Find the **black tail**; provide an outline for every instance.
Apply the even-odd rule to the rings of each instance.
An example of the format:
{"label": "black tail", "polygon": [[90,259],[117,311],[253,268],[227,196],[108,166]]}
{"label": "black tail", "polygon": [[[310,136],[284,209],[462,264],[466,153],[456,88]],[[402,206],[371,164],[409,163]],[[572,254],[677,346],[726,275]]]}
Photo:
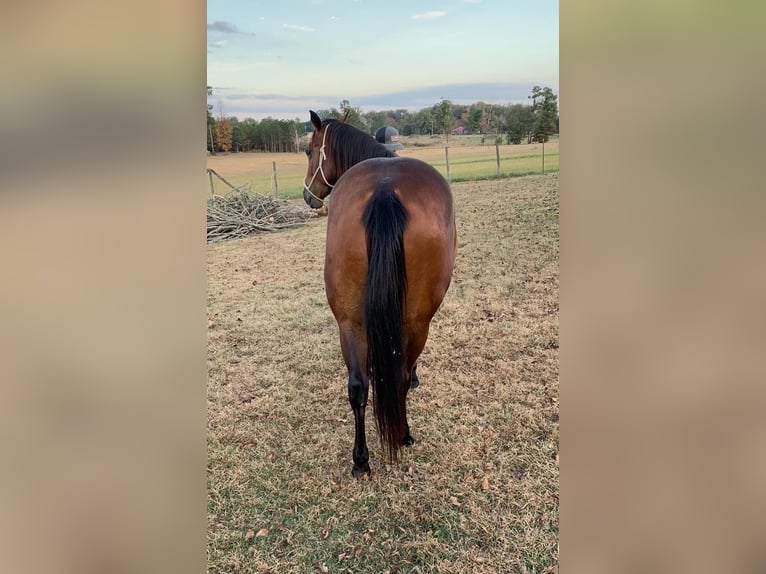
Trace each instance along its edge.
{"label": "black tail", "polygon": [[368,271],[365,294],[365,318],[368,347],[367,354],[367,371],[373,387],[374,411],[381,442],[387,448],[391,462],[396,460],[405,433],[404,398],[404,367],[402,343],[402,326],[407,287],[403,235],[407,220],[407,211],[397,196],[389,179],[385,177],[377,186],[363,214],[363,222],[365,226],[368,256]]}

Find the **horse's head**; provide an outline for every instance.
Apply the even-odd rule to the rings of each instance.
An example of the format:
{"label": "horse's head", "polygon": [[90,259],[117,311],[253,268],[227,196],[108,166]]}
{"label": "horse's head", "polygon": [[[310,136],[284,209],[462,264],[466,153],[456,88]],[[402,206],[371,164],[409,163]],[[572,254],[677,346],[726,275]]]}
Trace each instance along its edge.
{"label": "horse's head", "polygon": [[395,153],[378,142],[369,134],[347,123],[348,111],[340,120],[330,119],[323,122],[315,112],[310,111],[311,121],[314,128],[306,153],[308,157],[308,169],[304,181],[304,200],[313,208],[321,207],[324,199],[329,195],[338,180],[346,171],[359,162],[376,157],[396,157]]}
{"label": "horse's head", "polygon": [[311,120],[314,130],[310,138],[306,153],[308,157],[308,169],[304,181],[303,197],[306,202],[312,208],[322,207],[324,198],[331,192],[337,179],[337,172],[333,156],[327,150],[327,138],[328,126],[327,122],[323,125],[321,119],[314,111],[310,111]]}

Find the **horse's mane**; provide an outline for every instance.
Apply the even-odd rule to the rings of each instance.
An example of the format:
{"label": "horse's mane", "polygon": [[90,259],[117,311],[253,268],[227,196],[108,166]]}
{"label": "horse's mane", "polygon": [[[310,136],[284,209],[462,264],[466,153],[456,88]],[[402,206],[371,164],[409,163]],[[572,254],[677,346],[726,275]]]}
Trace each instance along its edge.
{"label": "horse's mane", "polygon": [[343,173],[355,164],[367,159],[375,157],[398,157],[395,153],[389,150],[370,135],[350,125],[334,119],[328,119],[323,121],[327,135],[327,142],[331,150],[338,175]]}

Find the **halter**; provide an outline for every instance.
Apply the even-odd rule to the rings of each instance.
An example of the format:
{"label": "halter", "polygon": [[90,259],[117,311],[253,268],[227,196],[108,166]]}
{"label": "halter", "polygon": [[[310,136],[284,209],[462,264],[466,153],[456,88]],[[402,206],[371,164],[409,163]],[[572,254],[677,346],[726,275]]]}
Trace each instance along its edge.
{"label": "halter", "polygon": [[310,191],[310,187],[313,183],[318,173],[321,175],[324,182],[331,190],[334,186],[334,185],[329,184],[322,168],[322,162],[327,159],[325,151],[325,141],[329,126],[326,126],[323,136],[318,166],[308,184],[306,184],[305,175],[303,179],[303,185],[305,190],[314,198],[324,203],[324,199],[320,198]]}

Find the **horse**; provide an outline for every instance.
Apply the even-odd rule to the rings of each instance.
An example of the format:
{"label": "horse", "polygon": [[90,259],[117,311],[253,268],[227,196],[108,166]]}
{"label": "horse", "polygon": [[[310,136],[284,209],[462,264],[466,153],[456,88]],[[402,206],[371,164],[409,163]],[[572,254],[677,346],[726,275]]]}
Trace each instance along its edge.
{"label": "horse", "polygon": [[342,354],[348,373],[348,396],[355,422],[352,476],[360,478],[371,474],[365,430],[365,413],[370,382],[373,388],[373,409],[382,448],[387,451],[390,464],[396,462],[403,447],[414,443],[407,420],[407,393],[418,384],[416,364],[428,337],[431,319],[440,306],[451,282],[456,254],[457,240],[453,195],[449,184],[435,168],[417,159],[397,156],[369,135],[342,120],[327,119],[322,121],[314,111],[309,111],[313,130],[307,150],[308,166],[303,193],[304,199],[311,208],[320,208],[329,194],[324,274],[326,296],[338,326]]}

